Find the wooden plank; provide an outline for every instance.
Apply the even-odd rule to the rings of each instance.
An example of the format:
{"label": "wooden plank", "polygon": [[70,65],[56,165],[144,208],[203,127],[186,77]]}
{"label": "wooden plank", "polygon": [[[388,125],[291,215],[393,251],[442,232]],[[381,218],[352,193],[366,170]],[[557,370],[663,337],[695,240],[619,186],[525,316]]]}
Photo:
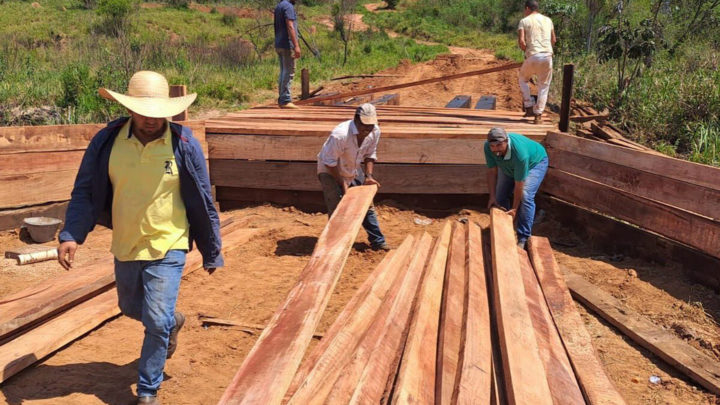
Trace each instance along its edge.
{"label": "wooden plank", "polygon": [[387,403],[391,385],[395,379],[403,349],[407,338],[412,314],[419,288],[423,283],[425,265],[431,255],[432,238],[426,233],[421,238],[404,279],[400,290],[394,300],[388,316],[384,323],[381,334],[375,338],[359,379],[353,380],[351,401],[341,402],[353,405]]}
{"label": "wooden plank", "polygon": [[61,171],[53,172],[5,175],[0,175],[0,209],[5,208],[16,208],[53,202],[57,202],[69,200],[74,183],[77,174],[77,170],[63,170]]}
{"label": "wooden plank", "polygon": [[543,186],[543,191],[560,198],[574,203],[632,223],[670,238],[687,244],[716,257],[720,257],[720,224],[714,221],[696,214],[657,202],[562,171],[550,168]]}
{"label": "wooden plank", "polygon": [[720,168],[699,164],[655,154],[631,150],[624,148],[556,132],[549,132],[546,141],[547,145],[559,150],[567,151],[648,172],[658,175],[707,187],[716,190],[720,190]]}
{"label": "wooden plank", "polygon": [[472,97],[469,95],[457,95],[451,100],[446,104],[445,108],[470,108],[472,101]]}
{"label": "wooden plank", "polygon": [[0,172],[3,177],[8,176],[13,176],[25,174],[30,174],[73,170],[77,172],[84,154],[83,151],[58,151],[54,152],[38,152],[2,155],[0,159]]}
{"label": "wooden plank", "polygon": [[476,405],[492,403],[492,353],[491,328],[487,283],[480,226],[476,223],[469,223],[468,228],[467,245],[466,250],[468,290],[467,309],[465,318],[464,339],[460,377],[453,398],[453,403],[459,405]]}
{"label": "wooden plank", "polygon": [[[381,184],[380,193],[418,194],[481,194],[487,192],[485,175],[486,167],[482,165],[428,165],[384,164],[380,163],[375,165],[374,175]],[[297,162],[276,162],[229,160],[210,160],[210,173],[211,183],[217,186],[304,191],[320,191],[321,187],[317,177],[317,163]]]}
{"label": "wooden plank", "polygon": [[381,87],[364,90],[358,90],[334,96],[325,96],[315,97],[310,99],[297,101],[297,104],[308,104],[319,101],[345,98],[355,96],[389,91],[397,89],[440,82],[479,75],[519,68],[522,65],[519,63],[512,63],[491,68],[474,71],[422,80],[418,81]]}
{"label": "wooden plank", "polygon": [[626,403],[609,378],[597,356],[592,344],[592,340],[576,308],[561,272],[555,260],[549,240],[543,237],[532,236],[529,240],[529,247],[530,257],[547,305],[564,345],[581,389],[589,405],[620,405]]}
{"label": "wooden plank", "polygon": [[[170,85],[170,97],[179,97],[187,95],[187,87],[184,85]],[[188,120],[188,113],[187,109],[182,112],[172,117],[171,121],[184,121]]]}
{"label": "wooden plank", "polygon": [[426,265],[425,274],[417,299],[417,303],[414,309],[407,340],[405,344],[404,351],[394,390],[393,403],[416,404],[431,404],[435,402],[436,395],[436,373],[438,348],[440,309],[442,305],[442,294],[452,228],[450,222],[446,222],[434,245],[433,251]]}
{"label": "wooden plank", "polygon": [[438,343],[435,402],[442,404],[450,404],[460,377],[460,369],[462,365],[463,339],[464,326],[467,313],[467,298],[468,278],[466,262],[467,236],[467,228],[464,224],[456,223],[453,231],[447,259],[440,315],[440,325]]}
{"label": "wooden plank", "polygon": [[[213,159],[277,160],[304,161],[315,161],[326,139],[318,137],[249,135],[210,135],[208,138],[209,152]],[[466,164],[485,164],[484,145],[486,139],[405,139],[389,138],[380,140],[377,153],[379,161],[385,163]]]}
{"label": "wooden plank", "polygon": [[623,190],[630,193],[702,215],[713,219],[720,220],[720,189],[714,189],[663,176],[655,173],[639,170],[626,166],[567,151],[561,151],[548,146],[547,150],[552,167]]}
{"label": "wooden plank", "polygon": [[548,308],[526,251],[518,247],[518,253],[520,257],[521,269],[528,307],[533,324],[541,359],[543,363],[548,380],[548,385],[555,405],[570,405],[585,404],[584,399],[561,339]]}
{"label": "wooden plank", "polygon": [[62,202],[60,203],[53,203],[33,206],[25,208],[17,209],[0,210],[0,231],[17,228],[23,225],[23,220],[26,218],[36,216],[42,216],[58,218],[64,218],[68,203],[66,202]]}
{"label": "wooden plank", "polygon": [[370,327],[390,290],[409,263],[415,239],[410,234],[396,251],[390,252],[367,279],[338,316],[322,340],[303,362],[287,392],[288,404],[299,404],[306,405],[324,402],[333,386],[329,382],[335,381],[351,359],[352,355],[365,333]]}
{"label": "wooden plank", "polygon": [[491,211],[491,233],[493,268],[494,300],[503,364],[503,370],[507,400],[509,405],[522,404],[553,404],[545,368],[541,359],[523,285],[512,217],[494,207]]}
{"label": "wooden plank", "polygon": [[720,394],[720,366],[716,360],[711,358],[675,336],[671,333],[659,327],[596,286],[587,281],[580,276],[569,272],[565,272],[565,279],[573,297],[589,308],[629,337],[634,341],[686,375],[715,395]]}
{"label": "wooden plank", "polygon": [[474,109],[491,110],[495,110],[496,108],[497,97],[494,95],[483,95],[478,101]]}
{"label": "wooden plank", "polygon": [[301,274],[298,282],[289,293],[287,299],[279,308],[246,358],[220,400],[219,404],[279,404],[290,385],[329,299],[341,272],[365,214],[377,190],[377,186],[362,186],[351,188],[342,199],[335,212],[321,234],[309,262]]}

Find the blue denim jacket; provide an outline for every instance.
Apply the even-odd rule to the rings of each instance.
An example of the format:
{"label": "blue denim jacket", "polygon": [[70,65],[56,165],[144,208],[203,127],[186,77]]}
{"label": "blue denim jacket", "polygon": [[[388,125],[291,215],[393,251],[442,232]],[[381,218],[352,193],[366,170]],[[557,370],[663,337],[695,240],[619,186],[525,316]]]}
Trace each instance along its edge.
{"label": "blue denim jacket", "polygon": [[[190,129],[171,122],[172,144],[180,176],[181,196],[185,205],[190,228],[189,239],[191,250],[195,242],[202,255],[204,268],[216,268],[224,265],[221,249],[221,239],[219,229],[219,217],[213,202],[210,183],[202,148]],[[129,118],[124,117],[110,123],[93,137],[84,155],[75,182],[67,212],[64,227],[59,236],[60,241],[75,241],[80,244],[84,242],[89,232],[98,224],[112,228],[112,206],[113,190],[109,175],[109,160],[114,141],[120,130]]]}

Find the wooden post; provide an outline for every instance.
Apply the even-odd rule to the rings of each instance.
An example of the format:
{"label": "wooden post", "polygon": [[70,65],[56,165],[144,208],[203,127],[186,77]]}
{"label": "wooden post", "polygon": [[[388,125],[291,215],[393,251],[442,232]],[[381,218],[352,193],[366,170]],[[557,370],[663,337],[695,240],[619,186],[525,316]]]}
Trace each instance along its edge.
{"label": "wooden post", "polygon": [[[170,85],[170,97],[179,97],[187,95],[187,87],[184,85]],[[171,118],[172,121],[184,121],[188,120],[188,114],[187,109],[181,113]]]}
{"label": "wooden post", "polygon": [[562,99],[560,114],[559,130],[562,132],[567,132],[569,127],[570,103],[571,103],[574,74],[574,64],[566,64],[563,68],[563,76]]}
{"label": "wooden post", "polygon": [[306,99],[310,97],[309,82],[309,72],[307,68],[303,68],[301,71],[301,99]]}

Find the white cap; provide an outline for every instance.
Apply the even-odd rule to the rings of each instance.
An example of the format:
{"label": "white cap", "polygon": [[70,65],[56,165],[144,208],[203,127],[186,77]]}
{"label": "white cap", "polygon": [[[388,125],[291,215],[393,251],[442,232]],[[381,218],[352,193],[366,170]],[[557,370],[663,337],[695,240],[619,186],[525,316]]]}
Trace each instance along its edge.
{"label": "white cap", "polygon": [[361,104],[356,110],[356,114],[360,117],[361,122],[366,125],[374,125],[378,123],[376,110],[375,106],[369,103]]}

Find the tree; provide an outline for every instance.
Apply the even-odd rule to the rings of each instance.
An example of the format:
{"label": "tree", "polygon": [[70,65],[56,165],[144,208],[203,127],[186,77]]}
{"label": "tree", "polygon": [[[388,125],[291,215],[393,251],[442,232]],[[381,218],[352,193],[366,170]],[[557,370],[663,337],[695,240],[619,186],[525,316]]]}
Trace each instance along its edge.
{"label": "tree", "polygon": [[347,16],[353,12],[357,5],[357,0],[338,0],[333,4],[332,13],[334,24],[334,29],[339,35],[344,45],[344,51],[343,66],[346,64],[347,60],[352,31],[352,22],[348,23]]}

